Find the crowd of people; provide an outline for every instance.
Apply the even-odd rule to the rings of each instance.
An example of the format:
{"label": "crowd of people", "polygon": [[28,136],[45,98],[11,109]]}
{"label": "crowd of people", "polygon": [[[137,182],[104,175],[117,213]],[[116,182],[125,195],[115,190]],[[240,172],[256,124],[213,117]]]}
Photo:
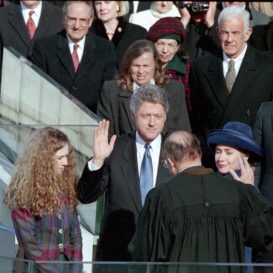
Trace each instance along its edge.
{"label": "crowd of people", "polygon": [[259,11],[255,2],[125,1],[55,1],[24,0],[20,1],[1,1],[0,16],[0,67],[2,67],[3,47],[12,47],[62,86],[91,111],[101,118],[93,136],[93,156],[87,163],[79,179],[75,173],[75,162],[71,145],[66,135],[58,130],[46,127],[33,133],[16,163],[15,170],[4,200],[10,207],[17,238],[24,257],[37,262],[34,272],[82,272],[81,263],[52,265],[39,262],[51,260],[80,262],[82,258],[82,240],[76,208],[78,202],[92,203],[104,194],[105,206],[96,255],[96,261],[201,262],[273,262],[273,145],[272,141],[273,123],[273,63],[272,14]]}

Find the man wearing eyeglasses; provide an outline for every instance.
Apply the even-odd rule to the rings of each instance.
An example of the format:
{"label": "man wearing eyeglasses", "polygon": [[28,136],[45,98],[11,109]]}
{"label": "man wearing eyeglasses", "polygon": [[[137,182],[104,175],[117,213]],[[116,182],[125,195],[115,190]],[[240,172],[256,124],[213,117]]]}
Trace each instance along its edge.
{"label": "man wearing eyeglasses", "polygon": [[37,40],[34,45],[31,61],[51,77],[58,83],[66,89],[77,99],[92,111],[96,112],[98,98],[101,86],[105,80],[109,80],[113,79],[116,69],[116,57],[113,46],[110,42],[100,38],[88,32],[93,20],[94,12],[91,1],[66,1],[63,7],[63,24],[65,29],[56,35],[50,36],[44,39]]}

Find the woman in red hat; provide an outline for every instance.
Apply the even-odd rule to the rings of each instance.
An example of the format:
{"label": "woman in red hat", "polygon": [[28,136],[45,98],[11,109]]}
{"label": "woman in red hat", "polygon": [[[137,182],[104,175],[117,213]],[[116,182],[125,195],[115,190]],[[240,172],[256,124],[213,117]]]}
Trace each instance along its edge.
{"label": "woman in red hat", "polygon": [[187,62],[188,58],[186,54],[182,51],[182,45],[186,35],[184,28],[179,17],[166,17],[160,19],[154,24],[150,28],[148,32],[147,39],[154,43],[160,59],[160,63],[166,74],[169,78],[182,83],[184,87],[185,91],[186,101],[188,110],[191,110],[190,99],[190,90],[188,82],[188,78],[190,66]]}

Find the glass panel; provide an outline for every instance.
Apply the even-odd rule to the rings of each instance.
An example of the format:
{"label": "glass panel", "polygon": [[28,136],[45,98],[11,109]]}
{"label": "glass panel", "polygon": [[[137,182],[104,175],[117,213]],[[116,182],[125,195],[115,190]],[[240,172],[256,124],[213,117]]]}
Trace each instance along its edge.
{"label": "glass panel", "polygon": [[[92,143],[93,131],[100,118],[90,111],[57,83],[43,72],[11,48],[8,49],[4,48],[2,76],[1,83],[0,112],[0,195],[1,199],[0,204],[0,223],[6,227],[13,229],[9,208],[2,202],[5,188],[9,184],[17,154],[21,151],[26,140],[32,132],[41,127],[49,126],[59,129],[68,135],[75,152],[77,164],[77,173],[80,175],[88,159],[92,156],[93,150]],[[84,258],[88,260],[92,259],[93,242],[97,242],[94,238],[96,223],[97,206],[96,202],[86,205],[82,204],[78,206],[78,210],[80,217],[81,226],[84,235],[83,242],[85,251]],[[13,234],[11,240],[12,249],[9,255],[16,253],[15,235]]]}

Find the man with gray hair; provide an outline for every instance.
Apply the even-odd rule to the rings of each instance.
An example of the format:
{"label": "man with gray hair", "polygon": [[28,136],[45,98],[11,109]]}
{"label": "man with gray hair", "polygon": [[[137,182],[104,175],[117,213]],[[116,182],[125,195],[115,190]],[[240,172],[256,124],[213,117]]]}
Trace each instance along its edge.
{"label": "man with gray hair", "polygon": [[101,87],[104,81],[113,79],[116,69],[116,55],[113,45],[109,42],[89,32],[89,29],[92,24],[94,16],[94,9],[91,1],[65,1],[63,8],[63,24],[65,29],[55,35],[49,36],[45,38],[37,40],[34,44],[33,53],[30,60],[58,83],[66,89],[76,98],[96,114],[97,103]]}
{"label": "man with gray hair", "polygon": [[221,50],[218,55],[211,54],[196,60],[192,64],[189,79],[191,94],[192,111],[190,115],[192,130],[201,140],[204,151],[206,144],[206,136],[209,131],[218,128],[222,128],[225,123],[229,121],[240,121],[252,126],[257,111],[262,102],[273,100],[273,58],[267,54],[256,50],[247,44],[247,42],[253,30],[249,26],[249,14],[244,8],[236,6],[230,6],[223,9],[218,18],[218,34],[221,45]]}
{"label": "man with gray hair", "polygon": [[100,121],[94,133],[93,146],[94,155],[85,168],[78,184],[78,192],[79,198],[82,203],[90,203],[96,201],[101,194],[105,193],[105,205],[104,216],[98,244],[96,260],[111,261],[126,261],[130,260],[129,254],[127,248],[128,244],[134,233],[136,224],[146,196],[147,192],[155,186],[169,177],[169,171],[163,167],[163,163],[161,157],[161,148],[163,140],[161,133],[164,127],[169,106],[167,96],[163,89],[155,85],[148,84],[139,88],[131,97],[130,107],[135,124],[136,130],[133,134],[123,135],[116,139],[115,135],[111,137],[109,142],[108,134],[109,126],[109,121],[104,120]]}

